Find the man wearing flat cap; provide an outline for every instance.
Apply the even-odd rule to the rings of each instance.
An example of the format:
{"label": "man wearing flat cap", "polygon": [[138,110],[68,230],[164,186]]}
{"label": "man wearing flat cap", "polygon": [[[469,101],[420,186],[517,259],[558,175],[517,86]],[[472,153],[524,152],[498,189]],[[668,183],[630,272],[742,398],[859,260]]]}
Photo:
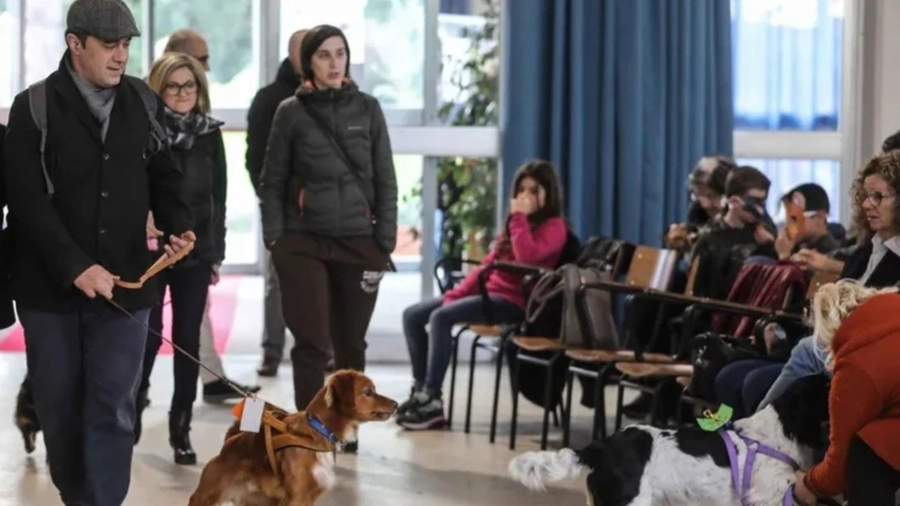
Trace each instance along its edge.
{"label": "man wearing flat cap", "polygon": [[[43,81],[44,95],[25,91],[16,96],[10,112],[5,157],[5,173],[13,235],[12,290],[26,338],[28,369],[33,383],[35,406],[43,429],[52,479],[66,506],[120,506],[128,493],[134,440],[135,396],[141,371],[150,308],[158,299],[155,282],[136,289],[117,286],[116,281],[137,281],[152,263],[145,239],[146,216],[152,209],[158,228],[166,232],[166,253],[172,255],[194,240],[190,210],[180,196],[183,177],[166,146],[154,134],[150,111],[155,99],[155,126],[163,122],[163,106],[141,80],[125,75],[130,39],[140,35],[131,12],[121,0],[75,0],[67,13],[66,50],[57,69]],[[41,117],[46,118],[46,142],[42,141]]]}

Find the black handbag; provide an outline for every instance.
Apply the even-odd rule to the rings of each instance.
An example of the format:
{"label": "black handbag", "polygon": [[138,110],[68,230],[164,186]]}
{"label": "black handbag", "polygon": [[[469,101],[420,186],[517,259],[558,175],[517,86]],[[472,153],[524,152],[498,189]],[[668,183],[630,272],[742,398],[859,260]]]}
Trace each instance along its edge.
{"label": "black handbag", "polygon": [[716,377],[725,366],[738,360],[766,358],[762,352],[747,339],[733,337],[712,332],[697,335],[694,340],[691,354],[693,366],[693,373],[689,384],[686,389],[686,393],[693,397],[711,401],[715,401],[715,391],[714,386]]}

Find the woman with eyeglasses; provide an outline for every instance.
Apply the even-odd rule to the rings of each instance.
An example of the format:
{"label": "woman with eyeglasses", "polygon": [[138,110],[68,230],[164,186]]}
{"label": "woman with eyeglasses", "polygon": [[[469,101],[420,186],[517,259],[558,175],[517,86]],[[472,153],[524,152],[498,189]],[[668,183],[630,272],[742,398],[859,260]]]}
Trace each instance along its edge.
{"label": "woman with eyeglasses", "polygon": [[[182,191],[193,212],[197,239],[193,251],[182,261],[159,275],[161,301],[151,312],[149,323],[154,332],[148,333],[142,379],[137,399],[138,418],[135,425],[136,443],[140,436],[141,426],[140,419],[149,387],[149,379],[161,342],[163,301],[167,287],[171,295],[172,327],[172,341],[192,357],[198,357],[201,321],[206,307],[209,286],[218,283],[218,270],[225,256],[225,207],[227,188],[227,172],[221,122],[209,116],[210,105],[207,81],[201,64],[191,56],[179,53],[166,53],[153,64],[148,80],[150,87],[161,96],[165,107],[167,140],[174,159],[185,175]],[[174,391],[169,416],[169,438],[176,464],[191,465],[197,462],[189,437],[193,403],[196,399],[199,370],[198,363],[182,353],[174,353]],[[162,236],[165,231],[157,231],[150,216],[147,228],[148,237]]]}
{"label": "woman with eyeglasses", "polygon": [[[862,285],[875,288],[886,287],[900,283],[900,202],[897,197],[900,187],[900,151],[893,151],[873,157],[859,172],[852,186],[851,195],[854,200],[853,221],[858,243],[856,250],[841,265],[840,278],[856,280]],[[717,401],[737,403],[748,414],[769,404],[785,392],[796,379],[809,374],[828,372],[822,359],[826,351],[816,344],[814,336],[801,338],[791,350],[788,360],[780,370],[767,365],[767,370],[750,368],[740,380],[720,381],[726,370],[738,368],[748,361],[733,362],[720,372],[717,382]],[[787,345],[798,337],[796,331],[810,330],[782,328],[778,325],[768,325],[763,334],[767,350]]]}

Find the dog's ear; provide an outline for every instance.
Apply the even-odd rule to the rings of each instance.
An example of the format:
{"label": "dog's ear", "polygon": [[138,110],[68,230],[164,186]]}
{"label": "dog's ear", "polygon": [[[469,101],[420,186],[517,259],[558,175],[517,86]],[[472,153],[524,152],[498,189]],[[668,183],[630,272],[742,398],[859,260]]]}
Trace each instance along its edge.
{"label": "dog's ear", "polygon": [[355,377],[352,373],[346,372],[337,372],[330,377],[326,385],[325,400],[326,405],[330,408],[336,408],[343,405],[352,405],[355,397]]}
{"label": "dog's ear", "polygon": [[825,437],[823,425],[829,418],[829,401],[830,379],[825,374],[819,373],[798,378],[783,395],[773,401],[772,406],[778,414],[786,436],[793,439],[810,448],[817,448],[822,445]]}

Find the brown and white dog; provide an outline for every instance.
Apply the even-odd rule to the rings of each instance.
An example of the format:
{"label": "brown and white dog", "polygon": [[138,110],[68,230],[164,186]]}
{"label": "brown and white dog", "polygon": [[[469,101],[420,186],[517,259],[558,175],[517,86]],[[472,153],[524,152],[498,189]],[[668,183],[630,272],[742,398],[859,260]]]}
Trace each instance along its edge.
{"label": "brown and white dog", "polygon": [[189,506],[216,506],[229,503],[250,506],[311,506],[321,496],[332,488],[335,482],[334,465],[336,447],[354,439],[359,424],[370,421],[387,421],[397,408],[397,402],[377,393],[373,382],[361,372],[342,370],[334,373],[304,411],[290,414],[266,403],[265,425],[283,428],[284,432],[271,429],[276,435],[266,435],[265,427],[256,433],[240,431],[238,420],[229,428],[221,451],[204,468],[197,488],[190,499]]}

